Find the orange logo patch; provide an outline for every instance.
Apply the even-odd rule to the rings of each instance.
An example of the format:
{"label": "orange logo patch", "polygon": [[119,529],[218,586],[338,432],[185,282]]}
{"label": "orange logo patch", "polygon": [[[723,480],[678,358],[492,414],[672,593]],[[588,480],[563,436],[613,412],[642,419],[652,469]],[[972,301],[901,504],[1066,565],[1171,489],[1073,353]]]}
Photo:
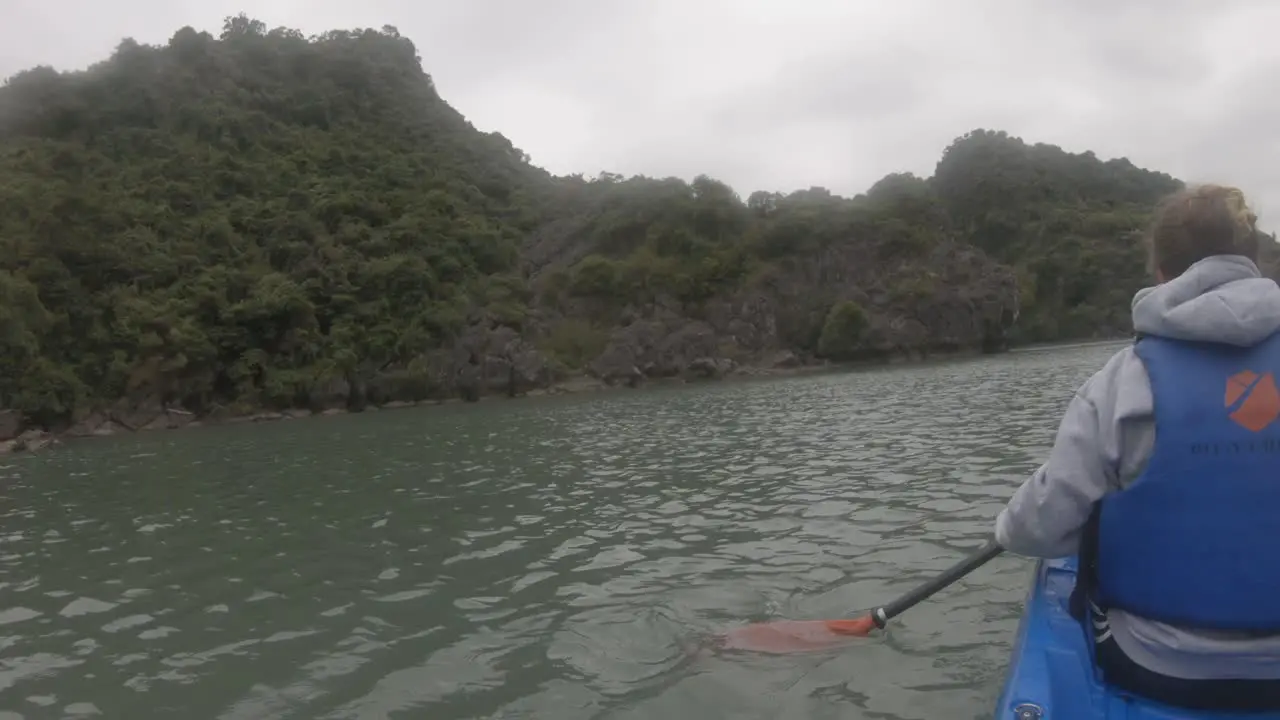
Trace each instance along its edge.
{"label": "orange logo patch", "polygon": [[1228,414],[1232,420],[1243,427],[1254,432],[1260,431],[1280,417],[1280,391],[1271,372],[1260,375],[1246,370],[1232,376],[1227,380],[1224,404],[1226,408],[1237,407]]}

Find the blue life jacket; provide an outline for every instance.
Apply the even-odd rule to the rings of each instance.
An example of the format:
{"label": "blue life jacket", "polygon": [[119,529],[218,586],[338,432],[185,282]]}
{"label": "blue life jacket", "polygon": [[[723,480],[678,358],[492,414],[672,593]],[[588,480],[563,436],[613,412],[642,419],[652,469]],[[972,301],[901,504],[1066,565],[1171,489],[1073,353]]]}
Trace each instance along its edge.
{"label": "blue life jacket", "polygon": [[1154,402],[1155,444],[1148,467],[1130,486],[1103,499],[1098,518],[1095,593],[1102,606],[1118,608],[1155,621],[1206,629],[1280,631],[1280,419],[1280,336],[1280,332],[1251,348],[1181,341],[1151,336],[1140,339],[1135,348],[1149,375]]}

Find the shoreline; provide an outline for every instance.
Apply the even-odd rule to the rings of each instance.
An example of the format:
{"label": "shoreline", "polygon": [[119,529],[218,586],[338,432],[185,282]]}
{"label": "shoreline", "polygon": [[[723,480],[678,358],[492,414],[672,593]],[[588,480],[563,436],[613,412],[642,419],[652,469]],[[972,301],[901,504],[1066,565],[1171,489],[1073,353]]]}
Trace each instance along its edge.
{"label": "shoreline", "polygon": [[442,399],[393,401],[356,409],[337,407],[314,412],[308,409],[260,410],[249,413],[225,415],[210,414],[200,415],[182,409],[158,408],[150,421],[130,426],[108,412],[99,412],[65,430],[55,432],[39,429],[28,429],[7,440],[0,441],[0,457],[36,452],[72,442],[131,434],[193,429],[251,423],[285,421],[321,416],[332,416],[469,402],[513,401],[528,398],[621,391],[637,389],[738,382],[866,370],[977,358],[984,356],[1118,343],[1127,338],[1080,340],[1014,346],[995,352],[985,352],[980,349],[930,352],[917,351],[896,353],[884,358],[839,362],[824,361],[771,367],[752,365],[737,366],[723,374],[704,376],[687,374],[668,377],[645,378],[639,383],[608,383],[583,371],[545,388],[536,388],[519,394],[488,393],[471,400],[456,396]]}
{"label": "shoreline", "polygon": [[[208,414],[200,415],[182,409],[159,408],[151,421],[133,427],[120,421],[107,412],[98,412],[90,415],[98,421],[83,421],[65,430],[51,431],[36,428],[26,429],[11,439],[0,441],[0,457],[37,452],[74,442],[134,434],[205,428],[254,423],[296,420],[314,417],[328,417],[391,410],[465,403],[515,401],[528,398],[615,392],[645,388],[665,387],[797,376],[847,368],[850,364],[823,363],[777,368],[741,366],[726,374],[715,377],[691,377],[685,376],[646,378],[638,384],[619,383],[611,384],[582,372],[544,388],[536,388],[519,394],[487,393],[470,400],[457,396],[440,399],[391,401],[378,405],[371,403],[360,409],[337,407],[317,411],[301,408],[278,410],[263,409],[248,413],[223,415]],[[889,363],[872,363],[877,366]]]}

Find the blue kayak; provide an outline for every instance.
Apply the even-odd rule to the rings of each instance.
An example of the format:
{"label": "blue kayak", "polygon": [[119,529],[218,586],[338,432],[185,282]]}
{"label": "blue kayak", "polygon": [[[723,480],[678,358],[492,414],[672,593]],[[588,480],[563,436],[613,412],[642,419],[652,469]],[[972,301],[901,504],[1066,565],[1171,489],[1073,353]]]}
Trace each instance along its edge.
{"label": "blue kayak", "polygon": [[1033,584],[1027,596],[1003,688],[993,716],[998,720],[1247,720],[1280,718],[1280,713],[1244,713],[1195,711],[1172,707],[1129,695],[1102,685],[1095,671],[1084,627],[1069,614],[1068,601],[1076,579],[1075,558],[1040,562],[1037,566]]}

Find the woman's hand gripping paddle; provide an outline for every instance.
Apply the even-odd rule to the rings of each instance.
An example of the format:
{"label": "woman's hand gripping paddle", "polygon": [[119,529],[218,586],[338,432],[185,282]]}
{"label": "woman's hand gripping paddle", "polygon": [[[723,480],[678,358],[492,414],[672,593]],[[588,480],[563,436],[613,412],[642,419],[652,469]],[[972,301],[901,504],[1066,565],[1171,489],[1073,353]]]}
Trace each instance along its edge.
{"label": "woman's hand gripping paddle", "polygon": [[752,624],[730,630],[722,639],[721,648],[770,653],[788,653],[818,650],[834,646],[852,637],[866,637],[876,628],[884,629],[888,621],[978,568],[1003,552],[1002,548],[992,540],[979,551],[943,572],[928,582],[914,589],[888,605],[880,607],[857,619],[814,620],[807,621],[785,620]]}

